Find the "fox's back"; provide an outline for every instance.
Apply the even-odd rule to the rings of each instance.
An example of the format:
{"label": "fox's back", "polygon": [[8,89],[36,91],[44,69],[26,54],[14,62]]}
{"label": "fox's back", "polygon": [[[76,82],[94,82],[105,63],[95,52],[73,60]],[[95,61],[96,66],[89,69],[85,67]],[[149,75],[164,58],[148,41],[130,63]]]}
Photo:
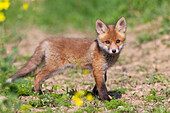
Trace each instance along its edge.
{"label": "fox's back", "polygon": [[84,56],[87,52],[94,41],[94,40],[87,39],[83,39],[69,38],[49,38],[43,41],[46,43],[48,43],[48,44],[54,53],[56,50],[56,52],[60,52],[60,54],[67,55],[65,54],[73,55],[75,56],[76,54],[78,58],[79,55],[79,57],[83,55]]}
{"label": "fox's back", "polygon": [[69,64],[67,63],[76,64],[80,65],[80,67],[84,67],[88,66],[91,62],[92,58],[91,53],[93,48],[91,48],[92,44],[96,42],[94,40],[86,39],[67,38],[66,38],[48,38],[41,43],[45,50],[45,57],[49,58],[45,60],[52,60],[50,61],[54,62],[58,59],[60,59],[64,62],[63,63]]}

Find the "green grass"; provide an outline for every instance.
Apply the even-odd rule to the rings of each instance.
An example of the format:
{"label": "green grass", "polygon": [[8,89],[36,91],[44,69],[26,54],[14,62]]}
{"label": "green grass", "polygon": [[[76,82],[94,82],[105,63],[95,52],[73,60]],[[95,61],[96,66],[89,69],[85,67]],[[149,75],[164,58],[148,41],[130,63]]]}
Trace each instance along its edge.
{"label": "green grass", "polygon": [[150,77],[148,83],[149,84],[154,84],[159,82],[163,83],[164,81],[164,77],[161,76],[161,74],[152,74],[148,76]]}
{"label": "green grass", "polygon": [[[169,34],[170,26],[169,28],[170,24],[170,20],[169,17],[166,16],[162,18],[164,19],[162,20],[160,28],[159,28],[157,33],[155,35],[152,30],[147,32],[148,33],[141,33],[137,40],[134,42],[138,45],[142,45],[140,44],[146,43],[150,41],[156,40],[157,39],[164,35]],[[153,25],[152,27],[154,27]]]}
{"label": "green grass", "polygon": [[152,108],[154,109],[149,109],[148,112],[157,113],[169,113],[168,108],[169,107],[164,107],[163,105],[159,105],[154,107]]}
{"label": "green grass", "polygon": [[136,44],[139,45],[143,43],[146,43],[155,39],[156,38],[149,33],[142,33],[138,38],[136,41]]}
{"label": "green grass", "polygon": [[166,99],[164,96],[160,95],[158,95],[156,94],[157,90],[155,89],[151,89],[150,94],[146,95],[144,98],[144,100],[149,102],[153,101],[156,102],[161,101]]}
{"label": "green grass", "polygon": [[109,101],[111,102],[106,101],[105,104],[106,109],[110,110],[111,109],[115,109],[114,113],[115,112],[119,113],[122,112],[130,112],[131,113],[135,111],[136,110],[133,108],[136,108],[132,105],[126,102],[126,100],[121,101],[121,100],[116,99],[114,100]]}
{"label": "green grass", "polygon": [[139,66],[139,68],[135,70],[138,72],[147,72],[147,70],[148,72],[147,67],[143,66]]}

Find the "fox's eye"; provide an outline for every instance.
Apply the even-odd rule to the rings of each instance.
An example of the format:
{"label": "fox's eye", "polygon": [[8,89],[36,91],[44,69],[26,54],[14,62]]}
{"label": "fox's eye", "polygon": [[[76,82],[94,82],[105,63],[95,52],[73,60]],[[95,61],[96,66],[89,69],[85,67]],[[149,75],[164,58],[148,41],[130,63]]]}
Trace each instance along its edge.
{"label": "fox's eye", "polygon": [[110,41],[106,40],[108,41],[105,41],[106,44],[110,44]]}
{"label": "fox's eye", "polygon": [[120,40],[116,40],[116,43],[120,43]]}

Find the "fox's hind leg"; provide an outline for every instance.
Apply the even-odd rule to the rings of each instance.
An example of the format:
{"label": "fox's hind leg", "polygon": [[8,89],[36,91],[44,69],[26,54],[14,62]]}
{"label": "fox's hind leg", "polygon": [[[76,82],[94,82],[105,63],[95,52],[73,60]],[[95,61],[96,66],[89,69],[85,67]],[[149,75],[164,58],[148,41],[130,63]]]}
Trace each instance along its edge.
{"label": "fox's hind leg", "polygon": [[59,60],[47,62],[42,68],[40,72],[35,76],[34,81],[34,89],[36,92],[40,92],[41,94],[41,86],[44,81],[49,78],[56,74],[61,72],[63,69],[64,68],[62,68],[64,64],[61,63],[61,58],[60,60],[58,59]]}

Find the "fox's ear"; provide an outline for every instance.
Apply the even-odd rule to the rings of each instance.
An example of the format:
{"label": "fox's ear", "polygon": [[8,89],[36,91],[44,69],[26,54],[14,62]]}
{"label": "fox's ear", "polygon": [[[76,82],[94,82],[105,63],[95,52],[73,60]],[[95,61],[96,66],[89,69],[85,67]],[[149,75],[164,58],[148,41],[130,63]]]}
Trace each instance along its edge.
{"label": "fox's ear", "polygon": [[97,19],[96,22],[96,31],[99,35],[102,34],[106,33],[108,29],[107,27],[101,20]]}
{"label": "fox's ear", "polygon": [[126,22],[124,17],[121,17],[116,24],[116,29],[121,33],[125,33],[126,31]]}

